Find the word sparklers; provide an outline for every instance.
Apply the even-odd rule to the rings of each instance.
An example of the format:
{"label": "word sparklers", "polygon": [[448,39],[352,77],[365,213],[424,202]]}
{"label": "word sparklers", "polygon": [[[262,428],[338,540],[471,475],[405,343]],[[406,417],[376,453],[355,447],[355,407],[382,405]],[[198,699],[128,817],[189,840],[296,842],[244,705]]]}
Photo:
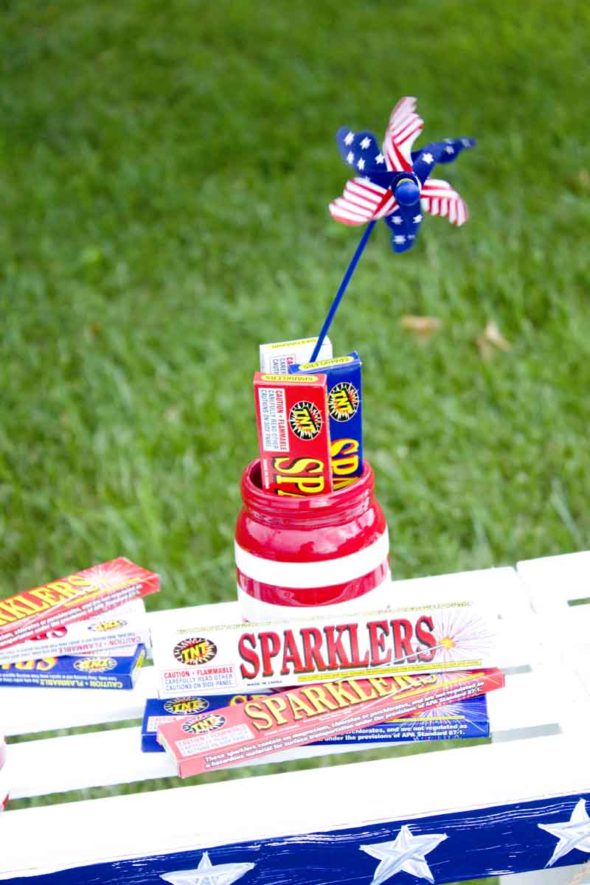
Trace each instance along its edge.
{"label": "word sparklers", "polygon": [[344,126],[337,133],[338,148],[344,160],[358,175],[347,182],[342,195],[330,204],[329,209],[333,219],[352,226],[368,224],[347,269],[321,329],[311,360],[315,359],[377,220],[382,218],[392,231],[391,242],[394,252],[406,252],[414,245],[423,217],[423,212],[448,218],[451,223],[460,226],[468,219],[467,205],[447,181],[429,178],[436,164],[452,162],[462,150],[475,147],[473,138],[450,138],[429,144],[417,151],[411,151],[414,141],[422,131],[424,122],[416,112],[416,98],[404,96],[392,111],[382,148],[371,131],[354,132]]}

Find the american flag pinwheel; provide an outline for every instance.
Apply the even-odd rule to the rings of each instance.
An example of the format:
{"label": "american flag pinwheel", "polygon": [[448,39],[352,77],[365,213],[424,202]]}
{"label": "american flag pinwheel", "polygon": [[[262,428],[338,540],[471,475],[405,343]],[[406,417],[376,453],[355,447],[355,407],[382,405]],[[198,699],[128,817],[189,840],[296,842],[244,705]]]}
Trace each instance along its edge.
{"label": "american flag pinwheel", "polygon": [[361,225],[382,218],[392,231],[391,241],[394,252],[405,252],[413,246],[423,217],[423,212],[448,218],[455,225],[462,225],[468,218],[467,205],[446,180],[428,178],[437,163],[448,163],[454,160],[462,150],[473,147],[476,140],[469,138],[451,138],[429,144],[417,151],[411,151],[413,143],[423,130],[424,122],[416,112],[416,98],[404,97],[396,105],[391,114],[383,145],[380,147],[373,133],[366,131],[355,132],[345,127],[337,132],[338,147],[343,159],[359,174],[347,182],[342,195],[331,203],[329,208],[333,219],[349,225]]}

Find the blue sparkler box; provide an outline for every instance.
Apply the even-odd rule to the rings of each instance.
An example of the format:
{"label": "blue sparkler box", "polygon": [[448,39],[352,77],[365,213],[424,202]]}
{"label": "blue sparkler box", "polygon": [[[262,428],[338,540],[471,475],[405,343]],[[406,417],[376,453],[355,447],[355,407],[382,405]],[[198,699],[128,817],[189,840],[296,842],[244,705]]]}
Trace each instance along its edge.
{"label": "blue sparkler box", "polygon": [[48,657],[13,663],[0,664],[0,686],[63,688],[108,689],[130,689],[134,687],[139,670],[145,658],[146,650],[144,645],[140,644],[133,647],[117,649],[116,655]]}
{"label": "blue sparkler box", "polygon": [[[382,744],[421,741],[448,740],[489,737],[489,724],[486,695],[481,695],[455,704],[436,708],[413,716],[393,720],[317,742],[319,744],[343,745],[366,744]],[[185,697],[174,699],[147,699],[145,708],[141,732],[141,747],[144,752],[164,752],[163,748],[157,741],[157,727],[171,717],[192,715],[215,710],[250,700],[252,696],[242,695],[214,695]],[[258,691],[257,695],[274,693]]]}
{"label": "blue sparkler box", "polygon": [[362,364],[358,352],[354,351],[345,356],[289,366],[289,374],[298,374],[320,373],[327,375],[328,400],[332,471],[335,490],[350,484],[355,476],[361,475],[363,468],[362,405],[361,372]]}

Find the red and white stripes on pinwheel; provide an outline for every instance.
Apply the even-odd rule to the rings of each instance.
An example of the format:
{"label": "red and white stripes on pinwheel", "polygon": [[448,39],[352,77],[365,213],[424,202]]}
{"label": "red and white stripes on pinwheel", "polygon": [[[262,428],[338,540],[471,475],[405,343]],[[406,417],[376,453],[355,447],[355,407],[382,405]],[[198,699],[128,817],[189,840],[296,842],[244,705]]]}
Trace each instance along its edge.
{"label": "red and white stripes on pinwheel", "polygon": [[374,219],[382,218],[392,213],[397,207],[397,203],[390,189],[384,188],[363,178],[355,178],[347,181],[342,196],[333,201],[329,207],[332,217],[339,222],[350,225],[362,225]]}
{"label": "red and white stripes on pinwheel", "polygon": [[412,97],[403,97],[396,105],[391,114],[383,145],[383,152],[389,171],[412,171],[411,149],[414,142],[424,127],[424,121],[415,111],[417,100]]}
{"label": "red and white stripes on pinwheel", "polygon": [[421,188],[420,200],[423,210],[434,216],[446,217],[453,224],[460,226],[467,221],[469,216],[467,206],[464,201],[447,181],[434,179],[428,179]]}

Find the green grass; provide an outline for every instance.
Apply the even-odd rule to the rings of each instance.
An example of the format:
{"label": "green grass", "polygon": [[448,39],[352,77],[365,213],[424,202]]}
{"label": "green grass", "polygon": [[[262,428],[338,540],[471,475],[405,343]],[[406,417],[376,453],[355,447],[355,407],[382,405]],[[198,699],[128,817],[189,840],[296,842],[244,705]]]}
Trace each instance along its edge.
{"label": "green grass", "polygon": [[[334,131],[342,124],[383,132],[392,103],[402,94],[418,95],[427,140],[469,133],[479,145],[443,171],[470,204],[471,221],[459,231],[440,219],[427,219],[415,248],[403,257],[391,254],[384,225],[374,233],[332,331],[337,353],[358,349],[364,359],[366,454],[377,472],[378,492],[391,528],[394,572],[399,578],[484,567],[589,547],[588,468],[590,157],[588,5],[577,0],[564,3],[443,0],[255,3],[247,0],[141,0],[49,3],[0,0],[0,596],[122,553],[162,573],[163,589],[150,608],[234,598],[232,540],[241,470],[256,453],[251,381],[260,342],[316,333],[360,234],[334,222],[325,210],[348,176],[335,148]],[[433,315],[443,324],[427,345],[421,345],[398,322],[406,314]],[[475,342],[491,320],[513,346],[484,360]]]}
{"label": "green grass", "polygon": [[[366,454],[377,471],[379,495],[390,522],[395,573],[402,577],[480,567],[583,548],[589,539],[587,417],[590,328],[586,245],[590,231],[590,122],[585,110],[590,74],[584,38],[590,15],[586,5],[527,2],[509,10],[503,3],[415,2],[265,4],[177,0],[169,4],[134,2],[3,3],[0,99],[1,312],[0,375],[3,408],[0,429],[0,591],[6,594],[121,552],[163,572],[164,587],[154,607],[233,597],[232,538],[241,469],[256,453],[251,383],[259,342],[316,332],[358,239],[358,232],[332,222],[325,208],[348,176],[334,146],[333,133],[342,122],[383,132],[390,107],[400,94],[418,95],[427,139],[473,133],[480,145],[444,171],[468,201],[473,219],[460,231],[439,219],[427,219],[415,249],[402,257],[390,253],[384,225],[374,234],[332,330],[337,353],[357,348],[365,361]],[[496,322],[513,349],[483,361],[475,341],[489,319]],[[398,324],[407,313],[436,316],[443,326],[426,347]]]}

